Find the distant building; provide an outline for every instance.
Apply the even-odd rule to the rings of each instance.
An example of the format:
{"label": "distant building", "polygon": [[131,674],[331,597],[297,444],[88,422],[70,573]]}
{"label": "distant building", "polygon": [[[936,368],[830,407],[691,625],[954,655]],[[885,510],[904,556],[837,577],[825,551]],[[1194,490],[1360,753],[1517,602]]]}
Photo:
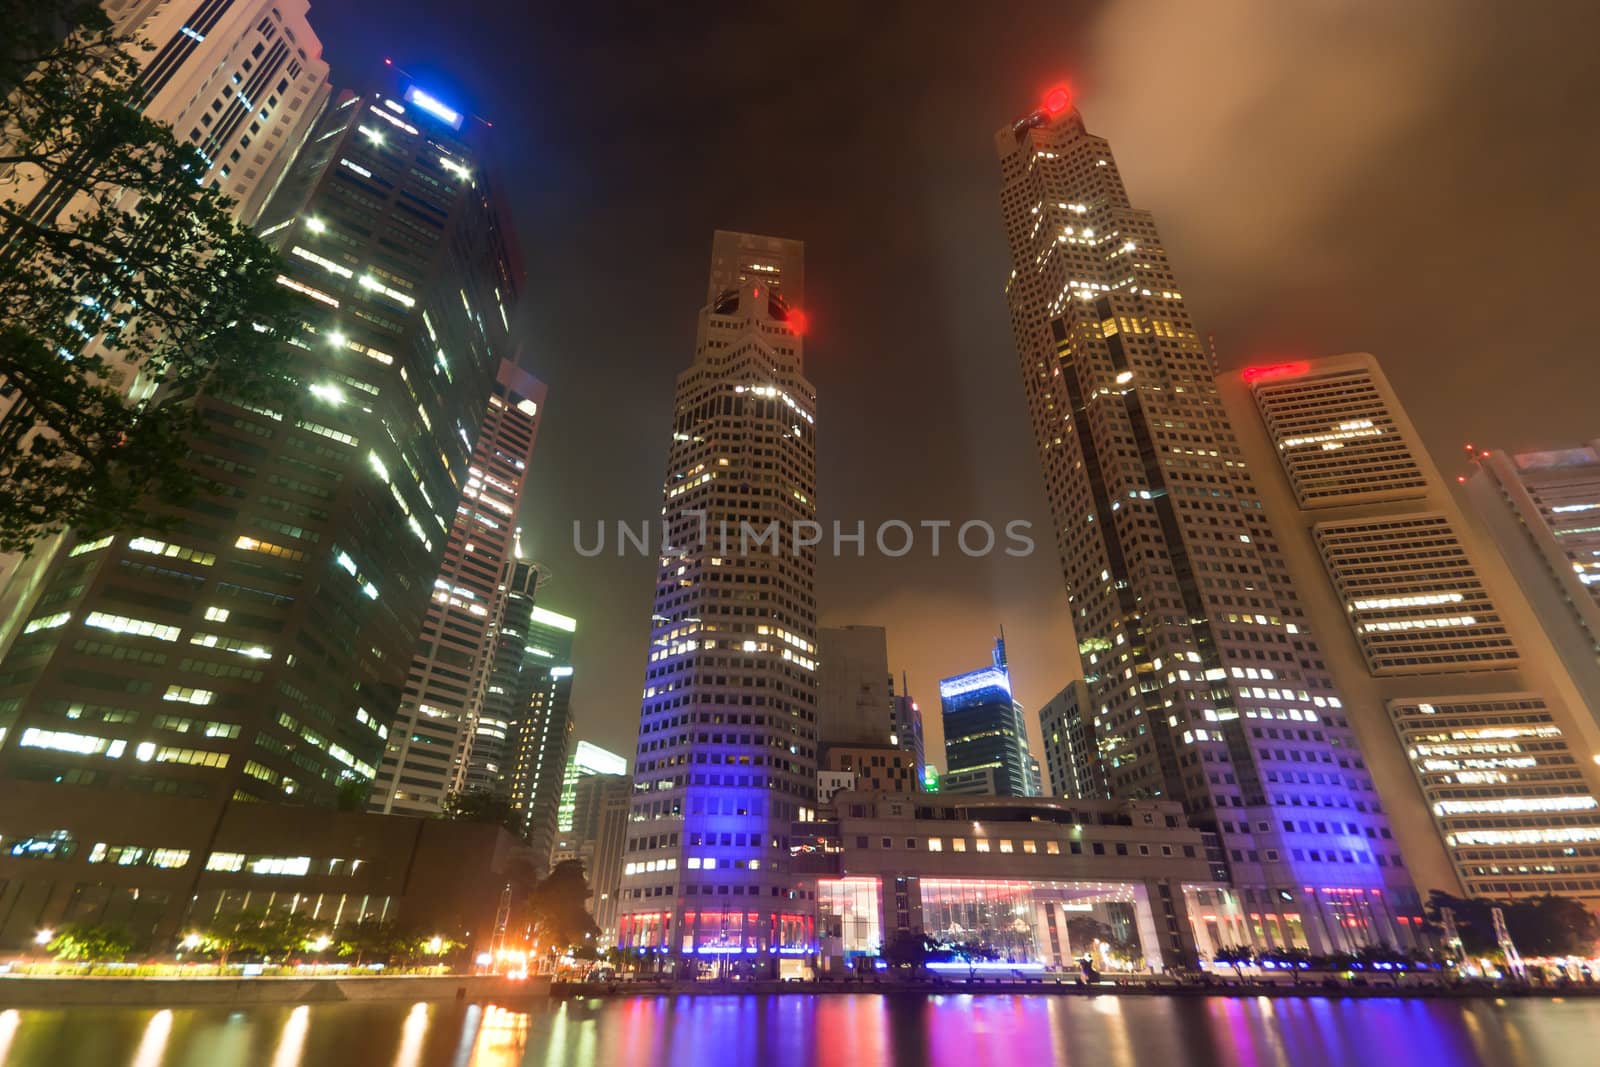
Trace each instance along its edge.
{"label": "distant building", "polygon": [[[1596,724],[1511,571],[1467,518],[1431,460],[1389,381],[1370,354],[1347,354],[1225,373],[1217,379],[1244,465],[1253,471],[1264,518],[1278,544],[1284,583],[1294,588],[1306,612],[1285,626],[1268,659],[1232,667],[1253,696],[1291,693],[1286,667],[1330,672],[1340,697],[1324,710],[1269,720],[1257,712],[1255,727],[1269,743],[1316,731],[1329,719],[1350,723],[1360,748],[1330,753],[1319,767],[1273,770],[1267,786],[1321,777],[1339,784],[1348,801],[1387,812],[1389,827],[1350,845],[1371,853],[1380,864],[1407,869],[1419,887],[1503,898],[1559,893],[1600,904],[1600,769],[1594,764]],[[1284,813],[1297,836],[1330,824],[1323,817]],[[1297,854],[1330,856],[1326,842],[1308,838],[1293,845]]]}
{"label": "distant building", "polygon": [[912,755],[892,745],[830,745],[822,749],[820,774],[850,774],[853,778],[854,788],[862,791],[910,793],[920,791],[921,781]]}
{"label": "distant building", "polygon": [[424,814],[439,814],[447,794],[466,788],[466,756],[475,724],[485,712],[484,702],[506,600],[510,568],[519,546],[514,525],[544,403],[545,385],[514,364],[502,360],[468,470],[468,480],[454,518],[396,718],[369,805],[376,811]]}
{"label": "distant building", "polygon": [[[512,806],[521,816],[523,830],[541,867],[547,866],[556,841],[563,784],[574,726],[571,708],[571,694],[575,670],[571,662],[576,619],[529,603],[525,615],[516,618],[523,642],[520,651],[503,644],[507,655],[520,666],[515,684],[520,698],[504,719],[485,716],[478,722],[468,760],[468,788],[477,779],[493,792],[508,791]],[[507,619],[513,618],[508,604]]]}
{"label": "distant building", "polygon": [[1108,795],[1094,744],[1094,732],[1088,687],[1078,678],[1040,707],[1039,715],[1044,753],[1053,796],[1107,799]]}
{"label": "distant building", "polygon": [[626,776],[628,769],[627,758],[585,740],[578,740],[567,759],[563,775],[561,797],[556,828],[563,835],[573,833],[577,805],[577,791],[580,780],[593,775]]}
{"label": "distant building", "polygon": [[626,775],[594,774],[580,779],[576,786],[575,825],[571,835],[577,842],[577,858],[583,863],[590,889],[589,910],[600,930],[602,942],[607,945],[615,942],[633,780]]}
{"label": "distant building", "polygon": [[1035,795],[1037,773],[1030,770],[1030,757],[1023,708],[1013,698],[1003,638],[997,639],[990,666],[941,680],[940,689],[947,767],[939,785],[942,792],[1020,796]]}
{"label": "distant building", "polygon": [[887,744],[895,734],[895,714],[892,683],[888,663],[886,629],[874,626],[853,625],[818,629],[818,743]]}
{"label": "distant building", "polygon": [[1600,720],[1600,444],[1599,440],[1571,448],[1515,453],[1482,450],[1475,459],[1476,470],[1466,481],[1466,494],[1503,555],[1520,591],[1527,597],[1568,672],[1585,695],[1591,717]]}
{"label": "distant building", "polygon": [[909,696],[908,687],[903,674],[901,691],[892,695],[892,729],[891,742],[912,756],[917,770],[917,778],[921,781],[926,761],[923,721],[920,706]]}

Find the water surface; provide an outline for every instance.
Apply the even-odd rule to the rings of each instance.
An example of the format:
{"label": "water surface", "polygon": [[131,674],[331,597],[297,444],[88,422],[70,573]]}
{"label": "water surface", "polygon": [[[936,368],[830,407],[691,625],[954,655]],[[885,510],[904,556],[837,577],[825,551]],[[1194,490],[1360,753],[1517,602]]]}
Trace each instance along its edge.
{"label": "water surface", "polygon": [[0,1010],[0,1067],[126,1066],[131,1067],[232,1067],[236,1065],[377,1067],[677,1067],[681,1065],[787,1067],[978,1067],[982,1065],[1117,1067],[1343,1067],[1364,1062],[1429,1067],[1590,1067],[1600,1061],[1600,1000],[1449,1001],[954,995],[864,995],[678,996],[487,1003],[349,1003],[294,1007],[141,1009],[97,1008]]}

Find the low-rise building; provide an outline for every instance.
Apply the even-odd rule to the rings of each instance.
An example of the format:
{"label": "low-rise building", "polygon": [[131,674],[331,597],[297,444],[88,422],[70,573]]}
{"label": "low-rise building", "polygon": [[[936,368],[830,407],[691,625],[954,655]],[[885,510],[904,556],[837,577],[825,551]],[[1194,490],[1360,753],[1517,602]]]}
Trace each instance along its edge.
{"label": "low-rise building", "polygon": [[854,956],[878,954],[897,934],[924,935],[977,956],[976,968],[1012,972],[1074,967],[1087,954],[1102,969],[1152,970],[1191,966],[1223,944],[1251,943],[1210,836],[1188,826],[1178,803],[849,792],[833,797],[839,819],[808,832],[799,827],[792,840],[805,843],[790,859],[797,869],[816,875],[810,886],[823,970],[844,968]]}
{"label": "low-rise building", "polygon": [[530,889],[536,874],[528,846],[498,825],[265,803],[232,803],[221,809],[195,798],[126,794],[109,806],[98,793],[39,783],[10,782],[0,822],[0,952],[31,946],[40,932],[74,921],[124,926],[136,938],[136,950],[157,954],[169,951],[190,928],[217,914],[249,910],[283,910],[305,915],[327,930],[364,919],[391,921],[404,928],[461,941],[472,955],[494,950],[502,904]]}

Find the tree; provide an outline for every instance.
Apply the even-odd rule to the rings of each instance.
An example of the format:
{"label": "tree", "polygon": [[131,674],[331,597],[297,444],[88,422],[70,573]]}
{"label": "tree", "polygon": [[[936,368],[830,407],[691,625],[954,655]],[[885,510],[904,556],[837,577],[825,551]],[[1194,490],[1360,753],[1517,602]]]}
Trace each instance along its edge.
{"label": "tree", "polygon": [[601,932],[586,907],[589,891],[582,862],[576,860],[565,860],[555,866],[547,877],[534,888],[527,898],[527,916],[534,933],[534,941],[552,952],[590,944]]}
{"label": "tree", "polygon": [[259,956],[266,959],[286,957],[304,950],[315,929],[315,925],[308,917],[281,911],[249,909],[214,915],[196,930],[203,950],[216,954],[219,968],[226,968],[231,956],[241,954]]}
{"label": "tree", "polygon": [[0,550],[23,550],[69,525],[88,537],[125,527],[164,526],[164,506],[185,502],[214,483],[185,459],[201,421],[199,399],[205,394],[282,412],[293,396],[287,372],[291,349],[282,339],[299,333],[302,299],[276,283],[282,262],[265,243],[231,219],[231,202],[203,180],[210,166],[199,151],[141,113],[137,43],[113,33],[100,5],[82,0],[0,0],[0,85],[12,86],[0,103],[0,380],[16,405],[0,427]]}
{"label": "tree", "polygon": [[941,946],[951,953],[953,957],[966,963],[969,970],[969,980],[975,978],[978,964],[999,959],[999,952],[992,946],[984,942],[969,940]]}
{"label": "tree", "polygon": [[928,962],[935,957],[941,947],[938,941],[919,931],[899,931],[892,936],[882,948],[881,955],[891,968],[898,971],[910,971],[914,977],[923,973]]}
{"label": "tree", "polygon": [[1493,924],[1492,911],[1496,906],[1502,908],[1508,932],[1519,952],[1526,957],[1586,955],[1592,952],[1600,935],[1600,921],[1580,902],[1571,898],[1549,895],[1512,901],[1502,901],[1485,898],[1458,898],[1434,889],[1430,894],[1424,913],[1437,934],[1442,934],[1442,910],[1450,907],[1464,950],[1470,955],[1494,955],[1500,951]]}
{"label": "tree", "polygon": [[49,942],[47,949],[58,960],[98,962],[120,960],[132,949],[134,942],[133,935],[124,928],[116,925],[75,922],[62,927]]}
{"label": "tree", "polygon": [[1213,953],[1212,958],[1215,963],[1232,967],[1238,977],[1242,977],[1242,967],[1254,961],[1253,950],[1245,946],[1220,946]]}
{"label": "tree", "polygon": [[514,809],[509,800],[482,789],[470,789],[463,791],[453,791],[446,796],[441,806],[441,817],[451,820],[499,825],[520,836],[521,830],[519,813]]}

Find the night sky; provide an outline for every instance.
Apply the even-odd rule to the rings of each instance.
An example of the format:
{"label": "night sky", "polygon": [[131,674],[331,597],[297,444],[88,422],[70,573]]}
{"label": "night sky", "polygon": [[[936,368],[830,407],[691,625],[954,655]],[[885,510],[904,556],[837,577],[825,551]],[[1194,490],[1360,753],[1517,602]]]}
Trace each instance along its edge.
{"label": "night sky", "polygon": [[807,368],[819,394],[819,501],[822,521],[1030,519],[1040,547],[1031,559],[931,557],[822,559],[817,591],[821,623],[888,626],[892,667],[906,670],[930,725],[930,759],[942,766],[936,679],[983,664],[996,627],[1005,626],[1019,698],[1032,710],[1079,673],[1001,288],[1008,271],[991,134],[1034,108],[1048,85],[1069,81],[1091,131],[1110,138],[1135,205],[1152,209],[1199,327],[1215,335],[1223,366],[1360,350],[1379,356],[1446,475],[1458,473],[1461,442],[1515,450],[1600,437],[1596,342],[1600,67],[1592,55],[1600,8],[1577,2],[1132,0],[1104,3],[687,3],[314,0],[312,14],[338,85],[362,85],[388,55],[443,98],[493,121],[529,274],[521,313],[527,365],[551,387],[523,518],[526,545],[554,573],[540,600],[577,618],[576,734],[632,757],[655,568],[651,559],[582,558],[573,550],[572,521],[644,520],[658,513],[675,376],[690,360],[714,228],[743,229],[807,243]]}

